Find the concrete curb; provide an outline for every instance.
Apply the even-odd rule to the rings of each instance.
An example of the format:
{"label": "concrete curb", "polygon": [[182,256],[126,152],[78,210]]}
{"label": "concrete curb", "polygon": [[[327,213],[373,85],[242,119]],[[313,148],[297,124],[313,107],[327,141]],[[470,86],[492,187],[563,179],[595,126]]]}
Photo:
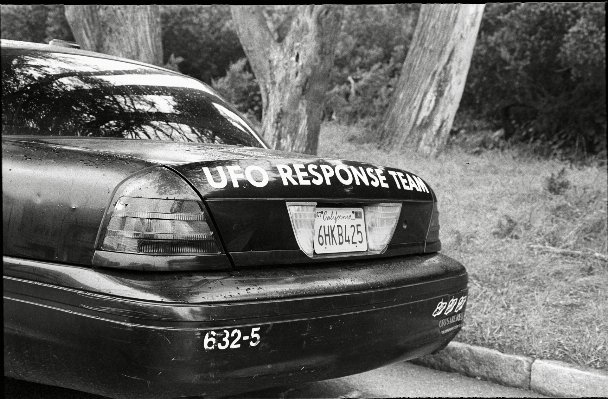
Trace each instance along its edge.
{"label": "concrete curb", "polygon": [[608,393],[608,372],[600,370],[572,365],[564,362],[536,359],[530,357],[505,354],[495,350],[452,341],[445,349],[434,355],[429,355],[412,361],[412,363],[441,370],[456,372],[472,377],[478,377],[496,382],[500,384],[530,390],[545,395],[563,397],[606,397]]}

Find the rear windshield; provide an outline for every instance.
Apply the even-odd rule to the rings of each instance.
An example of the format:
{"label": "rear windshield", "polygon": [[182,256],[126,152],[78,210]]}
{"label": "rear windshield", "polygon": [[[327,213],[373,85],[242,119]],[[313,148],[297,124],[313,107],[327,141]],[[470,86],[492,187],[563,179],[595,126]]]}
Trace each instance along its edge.
{"label": "rear windshield", "polygon": [[207,86],[191,78],[132,63],[73,54],[32,51],[3,51],[1,63],[2,73],[2,135],[82,136],[89,137],[107,137],[180,141],[263,147],[262,141],[249,123]]}

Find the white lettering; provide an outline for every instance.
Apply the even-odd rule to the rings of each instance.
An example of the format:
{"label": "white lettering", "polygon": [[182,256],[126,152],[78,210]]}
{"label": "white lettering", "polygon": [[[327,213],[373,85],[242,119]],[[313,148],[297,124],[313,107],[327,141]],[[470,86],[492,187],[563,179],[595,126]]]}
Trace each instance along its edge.
{"label": "white lettering", "polygon": [[294,180],[292,176],[292,172],[291,168],[287,165],[279,165],[281,164],[277,165],[276,166],[282,179],[283,185],[288,185],[287,180],[289,180],[290,181],[292,185],[298,185],[298,183]]}
{"label": "white lettering", "polygon": [[310,174],[311,174],[316,177],[310,181],[315,185],[321,185],[323,181],[323,179],[322,175],[317,172],[316,171],[317,165],[313,164],[309,164],[308,166],[308,170]]}
{"label": "white lettering", "polygon": [[452,312],[458,301],[458,299],[456,298],[452,298],[449,302],[446,309],[444,313],[444,315],[447,315]]}
{"label": "white lettering", "polygon": [[326,185],[331,185],[330,180],[329,178],[334,175],[334,171],[332,167],[328,165],[320,165],[322,172],[325,178]]}
{"label": "white lettering", "polygon": [[388,171],[388,172],[393,178],[398,189],[401,188],[397,177],[397,172],[392,171]]}
{"label": "white lettering", "polygon": [[428,188],[424,182],[423,183],[422,179],[417,176],[413,176],[413,178],[416,182],[421,192],[422,191],[428,193],[429,193]]}
{"label": "white lettering", "polygon": [[226,187],[227,183],[227,180],[225,172],[224,172],[222,167],[216,167],[217,173],[218,174],[220,178],[219,182],[215,182],[213,176],[208,167],[202,167],[203,171],[205,174],[208,184],[215,188],[222,188]]}
{"label": "white lettering", "polygon": [[455,312],[459,312],[463,307],[466,302],[467,296],[462,296],[459,300],[457,305],[455,309]]}
{"label": "white lettering", "polygon": [[[392,177],[397,189],[412,190],[429,193],[429,189],[420,177],[397,171],[379,168],[356,166],[350,166],[339,164],[335,166],[324,164],[277,164],[276,168],[284,186],[313,185],[331,185],[331,178],[335,176],[342,185],[361,185],[386,188],[390,188],[385,171]],[[229,181],[228,176],[233,187],[239,188],[239,180],[247,180],[252,186],[261,188],[267,186],[270,178],[266,169],[256,165],[248,165],[244,171],[240,165],[231,165],[227,166],[220,166],[213,168],[203,167],[202,170],[209,185],[215,188],[225,188]]]}
{"label": "white lettering", "polygon": [[[398,171],[398,175],[404,189],[407,190],[412,190],[411,186],[409,184],[408,186],[408,181],[404,178],[403,173],[399,172]],[[409,178],[409,176],[405,175]]]}
{"label": "white lettering", "polygon": [[436,317],[442,313],[447,305],[447,302],[441,300],[437,305],[435,310],[433,311],[432,316],[435,317]]}
{"label": "white lettering", "polygon": [[[262,168],[258,166],[254,165],[249,165],[245,170],[245,175],[250,184],[256,187],[264,187],[268,184],[269,178],[267,172]],[[262,179],[261,181],[256,181],[253,177],[251,172],[256,171],[261,175]]]}
{"label": "white lettering", "polygon": [[377,187],[379,186],[379,182],[377,177],[376,177],[374,173],[373,168],[368,167],[367,169],[366,167],[366,171],[370,178],[371,180],[372,178],[371,184],[373,187]]}
{"label": "white lettering", "polygon": [[389,186],[386,182],[386,178],[383,174],[383,173],[382,169],[375,169],[376,172],[378,176],[378,178],[380,182],[380,186],[385,188],[389,188]]}
{"label": "white lettering", "polygon": [[447,318],[443,319],[440,320],[438,324],[440,328],[442,328],[454,323],[463,321],[464,317],[464,313],[459,313],[461,314],[456,314]]}
{"label": "white lettering", "polygon": [[433,317],[436,317],[442,314],[447,315],[453,311],[454,311],[454,315],[440,321],[440,327],[442,322],[446,324],[450,324],[456,321],[463,319],[463,314],[456,314],[463,308],[465,304],[467,299],[466,295],[459,298],[454,297],[448,302],[440,300],[432,314]]}
{"label": "white lettering", "polygon": [[[341,183],[345,185],[349,185],[352,183],[353,179],[351,173],[347,167],[347,166],[341,164],[335,167],[335,175]],[[340,171],[345,171],[348,177],[349,178],[344,178],[340,173]]]}
{"label": "white lettering", "polygon": [[359,167],[358,171],[355,167],[351,166],[350,169],[355,180],[356,185],[360,185],[359,180],[360,179],[367,186],[369,186],[369,183],[368,178],[364,171],[363,167]]}
{"label": "white lettering", "polygon": [[412,178],[409,174],[406,174],[407,179],[411,188],[411,189],[415,189],[417,191],[421,191],[414,180]]}
{"label": "white lettering", "polygon": [[305,180],[305,178],[309,178],[308,173],[307,175],[306,171],[302,171],[299,169],[303,169],[306,167],[302,164],[292,164],[293,167],[297,177],[300,185],[309,185],[312,183],[308,180]]}
{"label": "white lettering", "polygon": [[[238,183],[238,179],[239,177],[243,179],[246,177],[241,173],[240,174],[241,168],[239,165],[230,165],[225,167],[227,169],[232,181],[233,187],[235,188],[239,187]],[[236,172],[239,171],[239,173]]]}

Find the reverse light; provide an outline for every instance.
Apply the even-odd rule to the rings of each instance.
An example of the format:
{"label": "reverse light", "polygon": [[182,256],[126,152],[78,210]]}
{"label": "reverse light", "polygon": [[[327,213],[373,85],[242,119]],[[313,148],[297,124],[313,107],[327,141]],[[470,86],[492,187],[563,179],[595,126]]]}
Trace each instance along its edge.
{"label": "reverse light", "polygon": [[426,239],[427,243],[435,242],[439,240],[439,231],[440,227],[439,220],[439,213],[438,209],[437,202],[433,202],[433,210],[430,221]]}
{"label": "reverse light", "polygon": [[98,237],[98,244],[93,263],[99,266],[107,266],[143,270],[190,270],[223,269],[229,267],[229,261],[222,252],[214,228],[198,195],[186,181],[175,173],[163,167],[154,167],[128,180],[119,187],[108,210]]}
{"label": "reverse light", "polygon": [[441,243],[439,237],[440,224],[439,223],[439,213],[437,205],[437,201],[433,203],[433,208],[426,237],[424,252],[427,253],[432,253],[437,252],[441,250]]}
{"label": "reverse light", "polygon": [[287,202],[287,207],[290,219],[297,243],[302,251],[308,256],[312,258],[314,250],[314,228],[316,211],[316,202],[305,202],[291,203]]}
{"label": "reverse light", "polygon": [[401,211],[402,203],[397,203],[383,204],[364,206],[368,244],[368,251],[376,253],[381,253],[385,251],[394,233],[395,229]]}

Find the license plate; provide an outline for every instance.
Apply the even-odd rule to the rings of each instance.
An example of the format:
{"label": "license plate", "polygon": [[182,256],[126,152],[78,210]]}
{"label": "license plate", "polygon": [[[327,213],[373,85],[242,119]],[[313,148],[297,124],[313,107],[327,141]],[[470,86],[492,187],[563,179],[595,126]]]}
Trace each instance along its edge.
{"label": "license plate", "polygon": [[363,251],[367,251],[367,240],[365,226],[364,213],[362,208],[317,208],[316,213],[314,229],[315,233],[314,240],[314,249],[316,253],[320,254],[350,252]]}

